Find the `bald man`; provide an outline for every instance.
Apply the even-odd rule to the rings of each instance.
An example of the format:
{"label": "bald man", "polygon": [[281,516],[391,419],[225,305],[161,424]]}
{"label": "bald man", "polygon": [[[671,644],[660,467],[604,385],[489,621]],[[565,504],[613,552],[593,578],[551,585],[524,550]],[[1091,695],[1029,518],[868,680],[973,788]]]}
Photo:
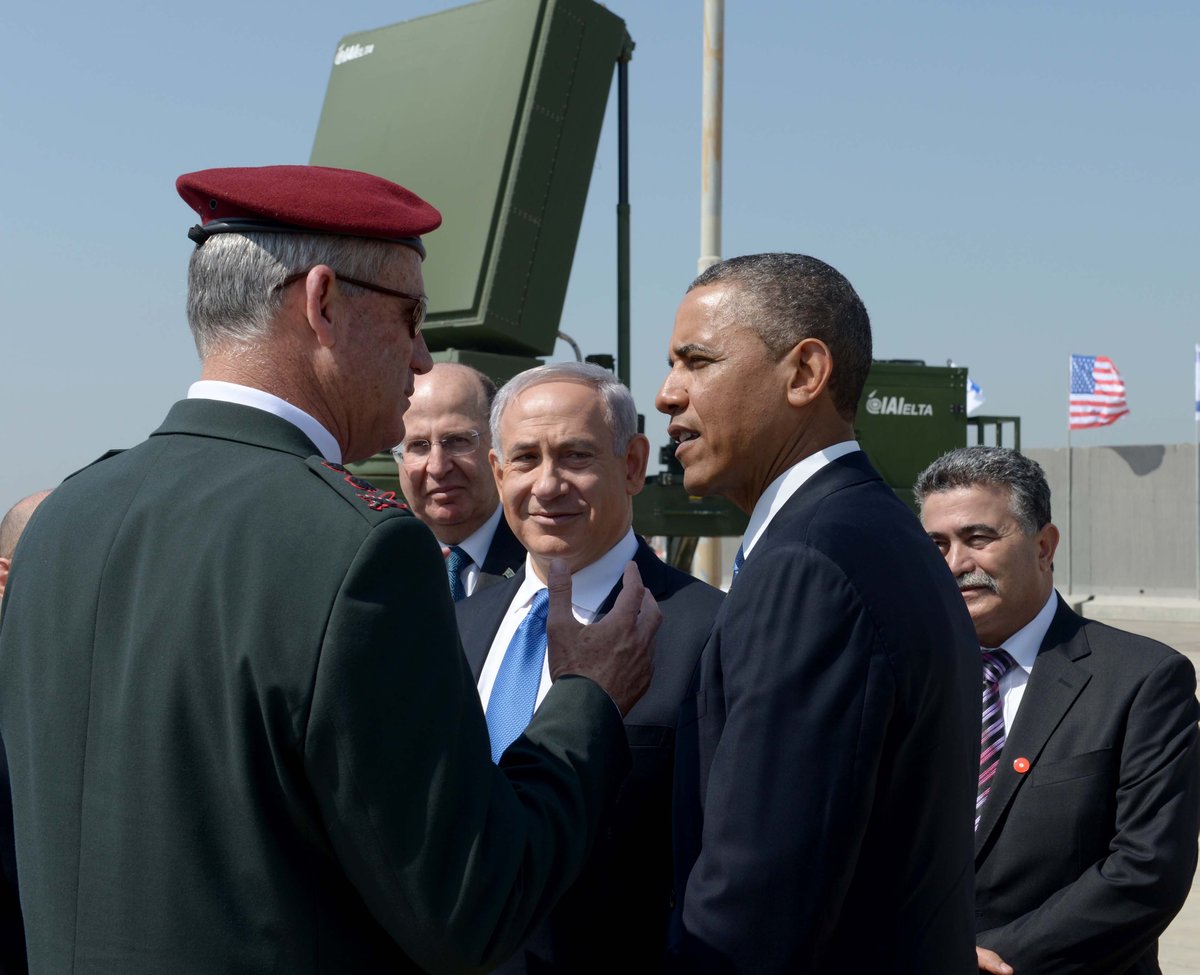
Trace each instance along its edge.
{"label": "bald man", "polygon": [[51,493],[48,489],[27,496],[19,501],[8,511],[0,522],[0,599],[3,598],[17,543],[28,521],[39,504]]}
{"label": "bald man", "polygon": [[[24,931],[18,894],[15,851],[12,840],[12,818],[11,803],[0,801],[0,972],[22,973],[27,971]],[[2,600],[17,543],[35,509],[50,494],[48,489],[27,496],[16,503],[0,521],[0,602]],[[9,771],[5,751],[0,740],[0,795],[8,796]]]}
{"label": "bald man", "polygon": [[488,417],[497,388],[490,378],[473,368],[457,363],[435,363],[428,373],[418,376],[405,419],[406,439],[393,450],[404,495],[413,513],[429,527],[444,549],[450,590],[456,602],[482,588],[512,576],[525,561],[525,551],[503,517],[488,458],[491,442]]}

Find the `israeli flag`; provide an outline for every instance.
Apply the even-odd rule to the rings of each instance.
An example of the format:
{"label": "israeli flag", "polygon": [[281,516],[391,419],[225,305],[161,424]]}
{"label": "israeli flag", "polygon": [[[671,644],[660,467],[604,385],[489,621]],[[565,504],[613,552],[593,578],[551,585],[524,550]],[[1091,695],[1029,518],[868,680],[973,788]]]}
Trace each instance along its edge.
{"label": "israeli flag", "polygon": [[[972,378],[967,376],[967,390],[966,394],[967,414],[971,414],[983,406],[985,400],[980,387]],[[1198,384],[1200,384],[1200,346],[1197,346],[1197,368]],[[1197,386],[1197,414],[1200,418],[1200,385]]]}

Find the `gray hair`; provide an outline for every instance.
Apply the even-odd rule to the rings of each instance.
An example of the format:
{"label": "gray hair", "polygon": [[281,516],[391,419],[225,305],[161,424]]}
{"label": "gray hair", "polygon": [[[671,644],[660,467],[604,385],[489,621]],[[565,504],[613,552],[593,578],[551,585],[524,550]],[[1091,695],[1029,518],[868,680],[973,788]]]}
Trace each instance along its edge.
{"label": "gray hair", "polygon": [[[341,274],[369,279],[377,278],[397,244],[347,236],[252,232],[243,234],[229,233],[215,235],[192,253],[188,271],[187,317],[198,352],[202,359],[223,345],[248,343],[265,338],[285,296],[279,287],[287,276],[323,263]],[[345,285],[352,294],[363,290]]]}
{"label": "gray hair", "polygon": [[723,283],[734,286],[727,318],[754,329],[778,360],[804,338],[814,338],[823,342],[832,354],[834,369],[828,388],[837,412],[848,421],[854,418],[872,361],[872,338],[869,317],[863,303],[848,280],[832,266],[810,256],[786,253],[768,253],[735,257],[713,265],[699,275],[687,290]]}
{"label": "gray hair", "polygon": [[1033,535],[1051,521],[1050,489],[1041,465],[1012,449],[1000,447],[976,446],[956,449],[938,458],[919,475],[913,489],[918,504],[922,506],[929,495],[954,489],[982,485],[1005,487],[1010,491],[1010,509],[1024,534]]}
{"label": "gray hair", "polygon": [[504,461],[500,430],[501,419],[505,411],[521,393],[535,386],[552,382],[572,382],[590,387],[600,395],[605,422],[612,432],[614,454],[623,454],[637,432],[637,412],[631,392],[608,370],[590,363],[567,362],[536,367],[518,374],[501,387],[492,404],[490,427],[493,446],[502,466]]}

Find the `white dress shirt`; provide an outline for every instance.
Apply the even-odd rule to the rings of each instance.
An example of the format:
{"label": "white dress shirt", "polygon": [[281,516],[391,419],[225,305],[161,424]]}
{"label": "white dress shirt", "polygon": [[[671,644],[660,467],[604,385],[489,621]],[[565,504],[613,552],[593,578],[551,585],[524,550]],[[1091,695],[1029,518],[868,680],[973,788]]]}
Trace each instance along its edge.
{"label": "white dress shirt", "polygon": [[810,478],[830,462],[862,448],[856,441],[843,441],[810,455],[789,468],[769,485],[757,502],[751,514],[741,545],[744,558],[748,558],[755,544],[762,538],[770,522],[797,490]]}
{"label": "white dress shirt", "polygon": [[[639,543],[631,527],[622,539],[601,558],[572,574],[572,592],[573,614],[580,623],[589,624],[595,619],[598,610],[622,576],[626,564],[633,560]],[[485,712],[503,658],[517,629],[528,613],[537,592],[547,586],[534,574],[531,557],[527,555],[524,580],[514,596],[491,644],[480,675],[478,689]],[[547,656],[544,661],[541,680],[535,706],[540,705],[551,685]]]}
{"label": "white dress shirt", "polygon": [[486,560],[502,514],[502,507],[498,504],[492,515],[473,533],[456,545],[461,549],[473,560],[461,570],[460,577],[467,595],[471,595],[477,587],[483,564]]}
{"label": "white dress shirt", "polygon": [[[1001,678],[999,687],[1002,700],[1003,714],[1006,735],[1011,728],[1014,721],[1039,650],[1057,609],[1056,592],[1052,589],[1046,603],[1033,619],[1004,642],[1002,646],[1013,658],[1018,666],[1011,669]],[[981,648],[988,651],[997,648]]]}
{"label": "white dress shirt", "polygon": [[312,441],[326,461],[341,464],[342,455],[339,444],[330,432],[312,416],[278,396],[256,388],[217,380],[199,380],[190,385],[187,399],[206,399],[239,404],[265,411],[283,419],[298,428]]}

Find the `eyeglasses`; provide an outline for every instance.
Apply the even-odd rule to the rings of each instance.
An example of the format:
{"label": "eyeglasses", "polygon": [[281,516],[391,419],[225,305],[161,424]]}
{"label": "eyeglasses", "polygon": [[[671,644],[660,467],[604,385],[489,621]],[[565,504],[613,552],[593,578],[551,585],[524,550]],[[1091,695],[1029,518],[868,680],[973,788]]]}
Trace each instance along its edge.
{"label": "eyeglasses", "polygon": [[406,463],[417,463],[428,458],[434,445],[439,446],[443,452],[451,456],[465,456],[471,454],[479,444],[481,437],[480,432],[475,430],[465,430],[449,434],[443,438],[432,441],[428,439],[412,439],[392,448],[392,453],[395,458]]}
{"label": "eyeglasses", "polygon": [[[428,305],[428,296],[411,294],[347,276],[335,271],[338,279],[346,283],[379,293],[408,300],[415,302],[409,323],[410,337],[414,339],[420,331],[426,316]],[[310,269],[292,274],[285,278],[274,290],[280,290],[306,277]]]}

